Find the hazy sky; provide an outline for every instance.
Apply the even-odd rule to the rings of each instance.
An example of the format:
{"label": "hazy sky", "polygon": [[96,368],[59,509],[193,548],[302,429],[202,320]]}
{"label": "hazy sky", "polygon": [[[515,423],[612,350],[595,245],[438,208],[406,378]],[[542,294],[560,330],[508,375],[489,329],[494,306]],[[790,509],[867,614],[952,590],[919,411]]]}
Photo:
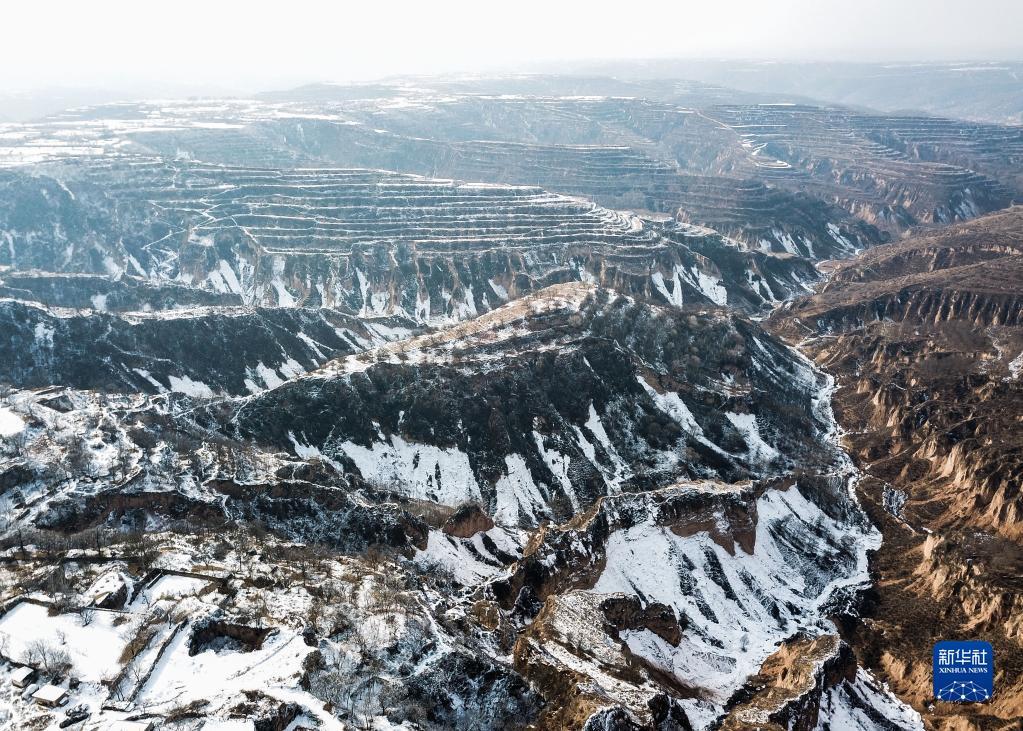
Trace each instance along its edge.
{"label": "hazy sky", "polygon": [[0,47],[0,93],[43,86],[129,88],[172,85],[195,89],[256,90],[313,81],[363,80],[394,74],[520,69],[557,60],[662,57],[717,57],[854,60],[900,60],[1023,59],[1023,0],[702,0],[698,1],[604,0],[473,0],[318,2],[311,0],[99,0],[83,1],[7,0],[0,11],[5,32]]}

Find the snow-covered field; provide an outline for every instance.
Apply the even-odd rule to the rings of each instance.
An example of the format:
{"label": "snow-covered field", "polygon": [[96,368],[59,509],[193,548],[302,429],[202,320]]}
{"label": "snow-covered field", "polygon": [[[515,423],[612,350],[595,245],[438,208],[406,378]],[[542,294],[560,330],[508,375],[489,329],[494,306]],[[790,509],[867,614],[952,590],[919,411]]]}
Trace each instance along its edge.
{"label": "snow-covered field", "polygon": [[7,437],[13,436],[23,431],[25,427],[25,423],[21,417],[9,408],[5,407],[0,407],[0,436]]}
{"label": "snow-covered field", "polygon": [[39,642],[66,650],[81,680],[97,683],[116,674],[120,667],[118,659],[133,629],[130,622],[117,623],[124,616],[116,612],[95,611],[87,625],[81,616],[74,614],[49,615],[47,607],[23,601],[15,606],[0,618],[0,645],[6,644],[7,649],[3,654],[17,660],[25,660],[31,657],[31,644]]}

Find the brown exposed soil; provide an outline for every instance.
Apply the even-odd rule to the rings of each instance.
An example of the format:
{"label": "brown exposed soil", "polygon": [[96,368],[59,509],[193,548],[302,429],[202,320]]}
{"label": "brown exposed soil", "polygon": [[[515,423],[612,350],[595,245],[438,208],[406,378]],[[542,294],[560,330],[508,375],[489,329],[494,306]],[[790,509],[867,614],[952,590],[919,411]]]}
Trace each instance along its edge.
{"label": "brown exposed soil", "polygon": [[442,529],[444,533],[461,538],[469,538],[476,534],[490,530],[495,526],[494,522],[477,503],[459,506],[447,520]]}
{"label": "brown exposed soil", "polygon": [[[885,542],[871,564],[877,585],[867,619],[844,632],[863,662],[876,670],[897,694],[921,712],[929,729],[1019,729],[1023,716],[1023,372],[1023,209],[1019,207],[938,232],[879,247],[837,267],[822,291],[778,312],[771,320],[771,329],[798,343],[839,381],[834,403],[838,419],[846,431],[846,445],[866,474],[857,487],[861,502],[882,531]],[[931,683],[931,651],[937,640],[969,638],[990,640],[996,653],[995,697],[988,704],[960,705],[933,702]]]}
{"label": "brown exposed soil", "polygon": [[856,673],[856,662],[851,651],[836,635],[826,635],[814,638],[797,637],[785,643],[763,663],[760,671],[750,684],[758,689],[751,697],[734,708],[722,726],[722,731],[735,731],[750,729],[769,731],[784,729],[810,730],[816,727],[821,696],[823,692],[844,680],[852,680]]}

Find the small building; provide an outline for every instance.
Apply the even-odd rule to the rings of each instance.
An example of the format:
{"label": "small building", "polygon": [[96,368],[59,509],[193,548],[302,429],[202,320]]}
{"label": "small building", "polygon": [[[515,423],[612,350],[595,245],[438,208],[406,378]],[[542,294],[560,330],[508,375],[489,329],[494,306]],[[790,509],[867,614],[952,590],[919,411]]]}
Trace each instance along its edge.
{"label": "small building", "polygon": [[16,669],[12,672],[11,679],[12,684],[18,688],[25,688],[31,683],[36,671],[31,667],[27,666],[23,666]]}
{"label": "small building", "polygon": [[68,697],[68,690],[59,686],[48,684],[39,689],[32,695],[32,699],[39,705],[50,708],[58,707],[64,703]]}

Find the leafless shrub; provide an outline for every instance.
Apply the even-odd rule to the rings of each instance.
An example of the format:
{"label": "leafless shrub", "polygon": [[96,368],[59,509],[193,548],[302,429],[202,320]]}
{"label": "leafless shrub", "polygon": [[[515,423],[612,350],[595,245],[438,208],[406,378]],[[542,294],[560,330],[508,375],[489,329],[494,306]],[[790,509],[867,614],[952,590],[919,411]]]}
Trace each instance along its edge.
{"label": "leafless shrub", "polygon": [[22,662],[27,665],[38,668],[44,673],[54,678],[67,675],[73,670],[73,664],[67,651],[43,640],[33,640],[26,645],[23,655]]}
{"label": "leafless shrub", "polygon": [[137,656],[143,652],[158,631],[156,627],[162,619],[154,613],[138,619],[135,627],[129,630],[131,635],[120,655],[119,662],[123,665],[133,661]]}
{"label": "leafless shrub", "polygon": [[79,620],[82,626],[86,627],[92,624],[96,613],[94,609],[90,607],[81,607],[78,612]]}

